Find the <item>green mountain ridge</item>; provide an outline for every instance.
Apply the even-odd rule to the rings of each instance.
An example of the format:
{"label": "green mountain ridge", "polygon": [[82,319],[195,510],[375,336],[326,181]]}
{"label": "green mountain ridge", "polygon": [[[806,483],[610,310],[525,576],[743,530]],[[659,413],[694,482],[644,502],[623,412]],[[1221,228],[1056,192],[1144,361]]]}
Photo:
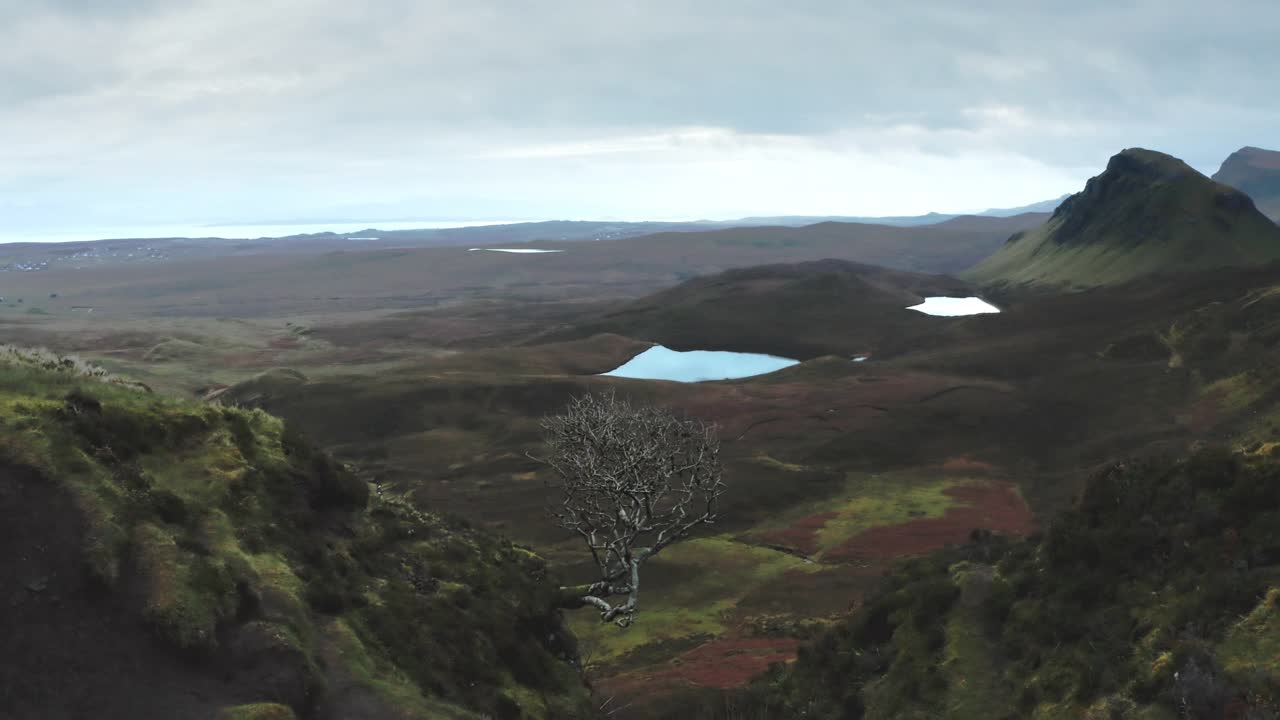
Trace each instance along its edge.
{"label": "green mountain ridge", "polygon": [[1259,212],[1248,195],[1205,177],[1177,158],[1146,149],[1127,149],[1112,157],[1105,171],[1088,182],[1084,190],[1065,200],[1043,226],[1013,235],[999,251],[961,276],[987,285],[1040,285],[1076,288],[1114,284],[1148,274],[1186,272],[1223,267],[1256,265],[1280,260],[1280,228]]}
{"label": "green mountain ridge", "polygon": [[0,358],[0,573],[17,581],[3,590],[6,612],[0,615],[0,717],[97,717],[225,719],[361,718],[562,718],[588,715],[587,693],[576,666],[575,642],[553,607],[555,591],[542,560],[526,550],[423,511],[360,480],[282,421],[267,414],[164,398],[121,383],[66,358],[9,349]]}

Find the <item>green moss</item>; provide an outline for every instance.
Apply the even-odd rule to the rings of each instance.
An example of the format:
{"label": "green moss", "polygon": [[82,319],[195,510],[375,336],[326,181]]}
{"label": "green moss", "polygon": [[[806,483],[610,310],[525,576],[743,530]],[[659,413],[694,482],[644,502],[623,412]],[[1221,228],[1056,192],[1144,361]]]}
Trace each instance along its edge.
{"label": "green moss", "polygon": [[1217,381],[1204,388],[1204,394],[1216,396],[1223,410],[1229,412],[1238,412],[1261,398],[1268,388],[1255,373],[1246,372]]}
{"label": "green moss", "polygon": [[219,624],[231,616],[238,606],[234,582],[229,572],[218,560],[195,555],[179,548],[173,536],[155,525],[147,523],[135,528],[131,542],[133,557],[144,585],[143,615],[165,639],[182,649],[210,649],[216,645],[216,635]]}
{"label": "green moss", "polygon": [[1003,677],[1003,658],[997,644],[986,629],[983,614],[995,581],[993,567],[959,562],[950,569],[952,580],[962,591],[957,607],[947,620],[945,628],[946,648],[943,654],[942,668],[948,680],[947,716],[957,720],[979,720],[1010,716],[1014,711],[1011,689]]}
{"label": "green moss", "polygon": [[1280,587],[1272,587],[1250,613],[1231,627],[1219,648],[1219,657],[1225,671],[1239,675],[1261,671],[1280,682]]}
{"label": "green moss", "polygon": [[257,703],[259,704],[242,705],[222,710],[219,714],[218,720],[297,720],[293,710],[286,706],[273,703]]}
{"label": "green moss", "polygon": [[802,472],[808,470],[806,466],[797,464],[784,462],[766,454],[759,454],[752,459],[765,466],[789,472]]}
{"label": "green moss", "polygon": [[327,623],[322,630],[327,642],[331,643],[343,665],[356,681],[376,693],[392,706],[414,718],[433,718],[433,708],[417,686],[399,670],[371,654],[357,633],[344,620],[334,620]]}
{"label": "green moss", "polygon": [[[69,489],[85,522],[85,558],[92,569],[163,640],[179,651],[209,653],[223,636],[234,639],[218,652],[268,653],[303,674],[308,693],[347,672],[357,675],[400,715],[425,718],[480,717],[479,713],[538,718],[579,716],[586,710],[586,691],[571,664],[573,640],[561,626],[552,602],[555,591],[540,557],[416,509],[399,499],[370,496],[369,486],[295,430],[263,412],[223,408],[151,395],[69,362],[0,352],[0,461],[33,468]],[[317,627],[336,623],[340,665],[321,660],[327,646]],[[278,705],[229,708],[230,717],[271,717]],[[518,707],[531,698],[541,698],[529,708]]]}

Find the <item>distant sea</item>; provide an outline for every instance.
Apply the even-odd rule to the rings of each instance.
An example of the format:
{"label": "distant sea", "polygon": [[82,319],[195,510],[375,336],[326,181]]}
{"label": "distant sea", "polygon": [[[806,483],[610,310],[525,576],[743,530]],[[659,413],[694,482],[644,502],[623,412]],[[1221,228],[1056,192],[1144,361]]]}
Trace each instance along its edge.
{"label": "distant sea", "polygon": [[329,232],[340,234],[350,234],[354,237],[368,237],[373,235],[363,232],[372,228],[383,231],[425,229],[439,229],[495,225],[528,222],[520,220],[457,221],[374,221],[294,224],[176,225],[160,225],[117,227],[99,227],[80,229],[62,229],[17,231],[0,228],[0,243],[21,242],[67,242],[109,239],[184,238],[203,238],[252,239]]}

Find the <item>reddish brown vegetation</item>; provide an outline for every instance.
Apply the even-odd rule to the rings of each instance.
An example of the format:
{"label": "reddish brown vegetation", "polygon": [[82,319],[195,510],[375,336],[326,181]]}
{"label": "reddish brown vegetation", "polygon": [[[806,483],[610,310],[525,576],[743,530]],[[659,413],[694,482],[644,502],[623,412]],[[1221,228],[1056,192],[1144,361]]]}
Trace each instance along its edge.
{"label": "reddish brown vegetation", "polygon": [[995,469],[993,465],[987,462],[976,460],[968,456],[959,456],[946,459],[940,466],[942,470],[950,472],[988,472]]}
{"label": "reddish brown vegetation", "polygon": [[[665,671],[702,686],[726,689],[743,685],[751,678],[767,669],[772,663],[789,661],[794,658],[799,641],[793,638],[734,638],[730,637],[705,644],[680,656],[680,667]],[[659,673],[657,677],[661,678],[664,673]]]}
{"label": "reddish brown vegetation", "polygon": [[960,485],[944,491],[960,504],[949,509],[943,517],[917,520],[897,525],[871,528],[825,554],[824,560],[880,559],[919,554],[966,542],[971,532],[978,528],[1020,536],[1029,535],[1034,528],[1034,519],[1030,509],[1012,486],[1001,484]]}
{"label": "reddish brown vegetation", "polygon": [[[882,376],[857,375],[854,368],[845,376],[833,375],[817,382],[805,379],[788,382],[726,384],[704,384],[697,386],[680,386],[678,394],[664,400],[693,416],[708,418],[718,423],[725,440],[799,438],[809,442],[832,435],[882,427],[886,416],[945,396],[957,387],[955,378],[925,373],[905,373]],[[969,385],[1001,396],[1009,394],[1012,388],[1002,383],[980,382]]]}
{"label": "reddish brown vegetation", "polygon": [[729,636],[709,642],[680,655],[668,665],[653,672],[636,672],[602,681],[598,688],[604,695],[617,694],[620,698],[651,693],[656,689],[691,684],[702,687],[725,689],[740,687],[774,663],[792,661],[800,641],[793,638],[778,637],[746,638]]}
{"label": "reddish brown vegetation", "polygon": [[786,547],[807,555],[812,555],[818,551],[817,532],[824,528],[828,520],[835,518],[839,513],[828,511],[807,516],[799,519],[786,528],[765,533],[760,536],[761,540],[767,543]]}
{"label": "reddish brown vegetation", "polygon": [[1224,394],[1219,390],[1215,390],[1203,396],[1190,407],[1190,417],[1191,429],[1197,433],[1207,431],[1217,424],[1221,415],[1221,402]]}

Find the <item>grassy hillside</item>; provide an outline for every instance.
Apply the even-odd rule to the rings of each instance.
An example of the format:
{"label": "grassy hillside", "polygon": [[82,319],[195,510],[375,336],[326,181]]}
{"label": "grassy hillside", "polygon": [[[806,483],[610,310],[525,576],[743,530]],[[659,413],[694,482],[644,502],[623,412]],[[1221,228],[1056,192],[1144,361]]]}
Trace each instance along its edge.
{"label": "grassy hillside", "polygon": [[1094,476],[1075,507],[1059,515],[1044,534],[1016,543],[975,531],[968,545],[907,563],[889,577],[853,617],[802,650],[794,666],[777,668],[748,692],[717,702],[705,715],[724,718],[1146,718],[1273,718],[1280,714],[1280,466],[1275,459],[1245,458],[1207,449],[1182,462],[1154,461],[1120,463]]}
{"label": "grassy hillside", "polygon": [[[713,534],[698,538],[655,561],[646,578],[646,604],[637,625],[623,632],[600,627],[590,612],[572,615],[596,689],[629,708],[617,717],[652,718],[656,707],[688,707],[688,693],[739,684],[774,661],[793,657],[797,643],[844,615],[895,558],[962,542],[975,526],[1020,533],[1071,498],[1091,468],[1119,457],[1166,450],[1178,452],[1201,440],[1229,442],[1262,453],[1280,441],[1280,268],[1232,269],[1139,281],[1076,293],[1007,293],[996,299],[1004,313],[966,318],[932,318],[903,310],[913,275],[822,263],[736,272],[689,282],[635,316],[657,330],[680,327],[664,313],[725,344],[763,337],[771,343],[853,343],[882,332],[870,362],[852,363],[846,357],[822,357],[765,377],[693,385],[591,377],[644,349],[639,341],[612,335],[540,345],[469,350],[374,374],[295,378],[277,372],[229,390],[226,401],[260,402],[370,473],[408,491],[425,507],[447,507],[536,547],[570,574],[583,556],[574,543],[553,531],[542,512],[546,498],[538,466],[525,455],[538,452],[537,419],[583,391],[610,389],[721,424],[729,494]],[[857,299],[883,297],[895,316],[871,304],[862,316]],[[784,315],[771,315],[771,299],[795,298]],[[731,329],[721,337],[711,324],[697,326],[701,312]]]}
{"label": "grassy hillside", "polygon": [[566,718],[587,716],[586,693],[575,666],[575,643],[551,605],[554,591],[542,559],[459,523],[422,512],[358,479],[282,421],[265,413],[194,404],[155,396],[59,356],[9,350],[0,355],[0,574],[16,582],[4,586],[5,611],[0,617],[0,714],[6,717],[255,718]]}
{"label": "grassy hillside", "polygon": [[1280,221],[1280,152],[1253,147],[1245,147],[1233,153],[1223,163],[1218,172],[1212,176],[1215,181],[1235,188],[1249,195],[1260,210],[1274,220]]}
{"label": "grassy hillside", "polygon": [[1178,159],[1148,150],[1128,149],[1113,157],[1104,173],[1091,179],[1083,191],[1066,199],[1044,226],[1013,235],[999,251],[963,275],[968,279],[985,284],[1021,285],[1028,284],[1086,287],[1113,284],[1149,274],[1197,271],[1221,267],[1258,265],[1280,259],[1280,228],[1263,216],[1245,194],[1204,177]]}

